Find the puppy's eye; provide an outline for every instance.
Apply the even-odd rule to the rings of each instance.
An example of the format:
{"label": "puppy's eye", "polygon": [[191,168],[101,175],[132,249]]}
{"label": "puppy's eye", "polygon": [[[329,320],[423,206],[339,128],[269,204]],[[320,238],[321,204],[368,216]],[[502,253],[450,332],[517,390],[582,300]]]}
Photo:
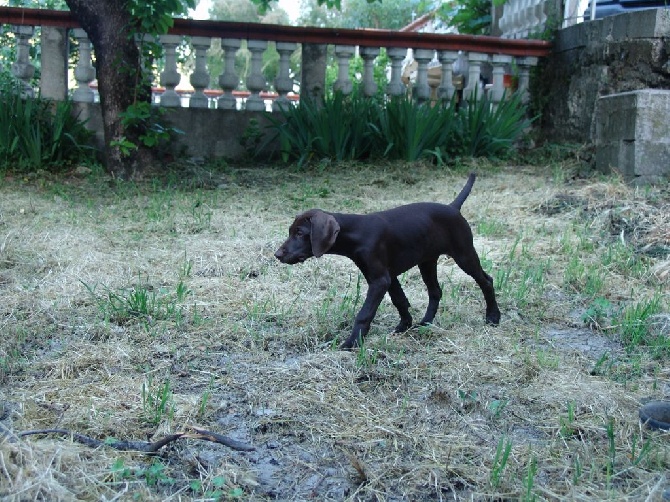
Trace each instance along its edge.
{"label": "puppy's eye", "polygon": [[296,237],[300,237],[304,236],[304,231],[302,229],[298,229],[295,234]]}

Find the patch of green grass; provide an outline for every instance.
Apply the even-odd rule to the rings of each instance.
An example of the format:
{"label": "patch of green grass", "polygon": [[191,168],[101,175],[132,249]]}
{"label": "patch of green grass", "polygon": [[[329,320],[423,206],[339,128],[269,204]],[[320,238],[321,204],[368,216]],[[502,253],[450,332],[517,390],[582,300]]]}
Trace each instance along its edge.
{"label": "patch of green grass", "polygon": [[572,290],[581,294],[589,298],[594,298],[601,294],[605,284],[605,278],[606,270],[601,266],[597,264],[588,263],[584,258],[578,255],[573,255],[569,260],[564,272],[564,281]]}
{"label": "patch of green grass", "polygon": [[115,482],[120,483],[130,481],[134,479],[143,480],[149,487],[156,487],[160,485],[173,485],[177,481],[166,474],[166,465],[158,459],[154,458],[146,468],[132,468],[125,465],[124,459],[120,457],[111,465],[111,473]]}
{"label": "patch of green grass", "polygon": [[162,384],[154,382],[152,374],[150,374],[142,385],[141,393],[142,399],[142,419],[151,425],[156,426],[165,420],[169,421],[173,419],[175,410],[175,405],[169,379],[165,379]]}
{"label": "patch of green grass", "polygon": [[538,259],[522,244],[517,257],[516,245],[521,241],[517,241],[509,252],[510,258],[500,263],[494,272],[494,285],[499,296],[513,302],[516,308],[524,308],[540,298],[546,286],[546,277],[552,265],[548,259]]}
{"label": "patch of green grass", "polygon": [[189,487],[195,496],[204,498],[206,500],[212,500],[216,502],[223,500],[228,500],[240,498],[244,493],[243,489],[239,487],[231,487],[225,476],[217,475],[208,480],[194,480],[189,483]]}
{"label": "patch of green grass", "polygon": [[503,434],[498,441],[489,478],[490,485],[494,488],[498,488],[502,481],[503,475],[508,464],[508,463],[512,448],[512,442]]}
{"label": "patch of green grass", "polygon": [[496,420],[500,418],[503,412],[509,403],[508,399],[496,400],[491,401],[488,406],[489,411],[491,414],[492,419]]}
{"label": "patch of green grass", "polygon": [[559,433],[562,438],[566,440],[572,438],[577,433],[577,429],[575,425],[575,402],[571,400],[567,402],[567,412],[565,416],[561,417],[559,421],[560,423]]}
{"label": "patch of green grass", "polygon": [[583,322],[593,329],[601,330],[603,327],[605,322],[612,314],[614,307],[610,301],[605,298],[599,297],[595,297],[589,304],[587,308],[581,317]]}
{"label": "patch of green grass", "polygon": [[624,244],[618,240],[604,247],[603,252],[600,257],[600,261],[603,267],[607,269],[621,274],[627,277],[636,278],[642,278],[648,267],[642,257],[636,253],[632,247]]}
{"label": "patch of green grass", "polygon": [[377,364],[378,360],[379,353],[378,349],[374,348],[369,348],[364,340],[360,343],[358,348],[356,352],[356,366],[359,368],[368,368]]}
{"label": "patch of green grass", "polygon": [[209,383],[199,400],[198,410],[196,415],[200,420],[204,419],[207,411],[208,405],[209,404],[214,386],[215,379],[213,375],[212,377],[211,375]]}
{"label": "patch of green grass", "polygon": [[531,454],[529,459],[528,464],[527,470],[523,480],[524,490],[522,494],[521,500],[525,502],[532,502],[538,499],[534,489],[535,481],[535,476],[536,478],[538,468],[537,463],[537,458]]}
{"label": "patch of green grass", "polygon": [[[134,319],[139,319],[148,323],[158,320],[169,320],[179,323],[183,321],[183,309],[181,305],[191,293],[181,276],[172,292],[165,288],[156,288],[145,278],[139,273],[136,285],[117,289],[112,289],[104,285],[96,284],[91,285],[81,281],[84,286],[97,305],[104,318],[118,324],[126,323]],[[103,292],[98,292],[99,287]]]}
{"label": "patch of green grass", "polygon": [[655,334],[650,331],[650,322],[652,316],[662,311],[661,294],[657,294],[650,298],[634,302],[622,309],[616,317],[615,323],[620,331],[622,341],[628,352],[638,351],[643,347],[647,347],[655,358],[663,355],[667,355],[670,351],[670,340],[665,336],[661,334]]}
{"label": "patch of green grass", "polygon": [[502,236],[506,234],[508,230],[506,224],[500,221],[495,220],[486,218],[478,220],[476,226],[476,231],[477,235],[486,236]]}
{"label": "patch of green grass", "polygon": [[316,320],[317,326],[332,332],[337,332],[351,325],[351,323],[360,305],[361,300],[362,276],[359,272],[357,275],[355,287],[353,291],[348,287],[341,289],[333,286],[329,288],[326,295],[318,306],[316,313]]}

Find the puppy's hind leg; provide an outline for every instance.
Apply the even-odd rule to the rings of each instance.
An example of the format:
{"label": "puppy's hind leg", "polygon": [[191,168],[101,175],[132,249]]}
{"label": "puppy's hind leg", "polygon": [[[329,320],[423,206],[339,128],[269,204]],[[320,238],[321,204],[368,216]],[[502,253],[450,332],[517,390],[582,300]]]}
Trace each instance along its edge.
{"label": "puppy's hind leg", "polygon": [[492,277],[485,273],[476,252],[473,247],[469,252],[458,255],[453,257],[456,263],[462,270],[473,278],[479,286],[484,296],[486,304],[486,322],[493,325],[499,324],[501,314],[496,299]]}
{"label": "puppy's hind leg", "polygon": [[393,331],[396,333],[401,333],[407,331],[412,325],[412,318],[409,310],[410,304],[396,276],[391,279],[391,283],[388,291],[392,302],[398,311],[400,316],[400,321]]}
{"label": "puppy's hind leg", "polygon": [[427,288],[429,300],[428,306],[425,314],[420,323],[422,325],[426,325],[432,323],[437,312],[442,295],[442,291],[437,276],[437,260],[431,260],[429,261],[423,262],[418,265],[422,278]]}

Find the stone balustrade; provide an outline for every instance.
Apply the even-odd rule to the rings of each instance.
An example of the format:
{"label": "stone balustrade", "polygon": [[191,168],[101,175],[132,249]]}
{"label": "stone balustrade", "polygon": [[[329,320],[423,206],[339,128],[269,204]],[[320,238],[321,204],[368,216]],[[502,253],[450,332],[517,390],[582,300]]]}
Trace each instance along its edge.
{"label": "stone balustrade", "polygon": [[498,26],[504,38],[525,38],[542,33],[545,29],[547,21],[547,0],[507,0],[503,5],[503,13],[498,22]]}
{"label": "stone balustrade", "polygon": [[[364,64],[358,87],[365,96],[374,96],[379,90],[373,76],[374,62],[383,49],[389,59],[388,82],[383,91],[389,96],[400,96],[408,91],[401,75],[411,53],[417,64],[416,76],[411,83],[413,96],[421,101],[429,99],[450,99],[457,90],[453,78],[460,72],[463,83],[463,96],[466,100],[485,83],[494,100],[502,99],[504,88],[504,75],[514,72],[518,78],[519,91],[527,95],[530,68],[551,49],[549,44],[541,41],[505,40],[500,38],[366,30],[342,30],[176,19],[174,28],[158,40],[164,51],[163,70],[155,78],[156,104],[166,107],[215,108],[223,110],[277,110],[298,99],[298,94],[307,90],[312,96],[324,93],[325,77],[315,82],[305,82],[290,73],[290,58],[301,45],[310,44],[324,54],[330,45],[338,69],[333,89],[349,95],[355,87],[348,71],[353,57],[360,57]],[[78,42],[77,64],[69,78],[76,84],[69,94],[74,101],[91,102],[95,100],[95,73],[91,43],[68,12],[0,7],[0,22],[12,24],[4,27],[15,34],[17,58],[12,71],[22,83],[26,94],[34,93],[32,86],[34,66],[29,60],[30,44],[49,43],[50,38],[33,36],[38,26],[43,30],[73,28],[72,35]],[[190,41],[194,60],[193,70],[187,77],[193,90],[187,93],[177,91],[182,78],[178,70],[177,47],[186,39]],[[279,72],[274,82],[267,82],[261,71],[263,55],[272,41],[279,55]],[[223,72],[214,80],[207,66],[207,52],[216,38],[221,40]],[[243,83],[235,72],[235,58],[244,41],[250,54],[250,72]],[[304,53],[314,54],[315,50],[303,51],[302,68],[316,64],[315,60],[305,60]],[[428,79],[429,69],[439,76]],[[530,8],[532,0],[522,0]],[[42,74],[42,80],[52,77]]]}

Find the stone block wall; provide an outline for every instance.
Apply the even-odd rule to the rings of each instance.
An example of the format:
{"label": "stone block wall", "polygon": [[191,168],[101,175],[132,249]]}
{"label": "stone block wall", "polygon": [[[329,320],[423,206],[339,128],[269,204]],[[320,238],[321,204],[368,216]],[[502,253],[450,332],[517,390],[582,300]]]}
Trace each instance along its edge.
{"label": "stone block wall", "polygon": [[603,172],[608,172],[613,169],[617,170],[627,179],[633,182],[659,182],[670,175],[670,90],[655,90],[648,89],[605,96],[599,99],[596,121],[596,167]]}
{"label": "stone block wall", "polygon": [[554,54],[543,62],[531,90],[536,111],[542,111],[542,133],[553,140],[595,144],[599,98],[607,95],[644,89],[670,89],[670,9],[652,9],[613,16],[594,21],[588,21],[558,31],[554,43]]}

